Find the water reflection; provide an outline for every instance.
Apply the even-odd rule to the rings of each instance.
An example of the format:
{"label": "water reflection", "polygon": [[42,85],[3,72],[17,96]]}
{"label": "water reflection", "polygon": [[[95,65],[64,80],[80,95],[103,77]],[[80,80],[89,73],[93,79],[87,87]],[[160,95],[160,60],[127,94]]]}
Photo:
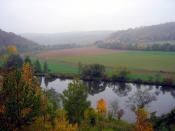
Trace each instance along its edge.
{"label": "water reflection", "polygon": [[132,89],[130,85],[125,83],[118,83],[114,82],[116,83],[110,83],[109,85],[110,89],[111,87],[112,89],[118,96],[123,97],[128,95],[128,94],[131,90]]}
{"label": "water reflection", "polygon": [[170,92],[173,97],[175,98],[175,88],[165,87],[164,89],[162,86],[161,90],[165,95],[166,92]]}
{"label": "water reflection", "polygon": [[48,87],[48,83],[51,82],[55,81],[57,78],[55,77],[46,77],[44,81],[45,82],[45,86]]}
{"label": "water reflection", "polygon": [[[109,108],[117,109],[117,110],[119,114],[119,117],[118,116],[118,115],[114,116],[119,118],[120,118],[121,113],[122,115],[122,119],[126,120],[130,122],[134,122],[135,120],[135,115],[133,111],[132,112],[131,107],[136,107],[141,106],[141,107],[145,106],[151,114],[151,112],[156,112],[156,114],[160,116],[161,115],[170,112],[174,107],[175,109],[175,88],[171,88],[158,86],[143,85],[139,84],[125,83],[111,83],[100,81],[84,81],[84,82],[87,86],[89,94],[88,98],[91,102],[91,106],[95,108],[96,108],[96,104],[98,100],[102,98],[106,100],[108,107],[109,111],[111,109]],[[68,85],[71,81],[72,80],[67,80],[63,81],[59,79],[46,79],[46,81],[45,82],[43,77],[42,82],[42,87],[46,87],[46,84],[49,90],[49,88],[53,88],[58,92],[62,94],[63,90],[67,89]],[[112,101],[116,101],[117,105],[115,106],[114,102],[111,106]],[[118,113],[117,112],[113,111],[111,112],[114,114]]]}
{"label": "water reflection", "polygon": [[94,95],[99,93],[105,91],[106,88],[108,83],[107,82],[97,81],[84,81],[84,84],[87,85],[88,91],[88,92],[90,95]]}
{"label": "water reflection", "polygon": [[136,92],[130,97],[128,97],[128,103],[130,104],[131,108],[133,111],[137,108],[142,108],[144,107],[153,101],[157,100],[156,99],[156,95],[150,91],[153,89],[149,88],[144,89],[140,88],[136,88]]}

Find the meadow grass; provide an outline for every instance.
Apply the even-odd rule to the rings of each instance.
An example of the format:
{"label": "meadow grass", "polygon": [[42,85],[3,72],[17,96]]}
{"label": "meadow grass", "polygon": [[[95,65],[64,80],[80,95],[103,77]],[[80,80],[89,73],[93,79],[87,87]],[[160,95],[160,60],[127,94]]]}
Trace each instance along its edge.
{"label": "meadow grass", "polygon": [[117,68],[122,67],[126,67],[131,70],[143,70],[156,71],[175,72],[175,52],[162,52],[144,51],[123,51],[125,52],[120,52],[102,55],[92,56],[72,56],[66,57],[50,58],[50,63],[54,62],[55,64],[58,63],[63,62],[67,63],[76,64],[80,62],[83,64],[100,64],[104,65],[108,67]]}
{"label": "meadow grass", "polygon": [[[118,52],[101,55],[87,56],[76,56],[60,56],[56,58],[52,58],[46,59],[47,62],[52,73],[56,73],[77,74],[79,73],[78,64],[80,62],[83,64],[101,64],[107,67],[107,71],[106,72],[107,76],[111,76],[116,73],[116,69],[117,70],[121,67],[127,67],[131,72],[128,77],[132,80],[140,79],[145,80],[149,80],[153,77],[155,78],[156,73],[154,72],[168,72],[175,73],[175,52],[171,52],[151,51],[120,51],[122,52]],[[38,58],[42,63],[44,62],[44,58]],[[37,55],[33,57],[36,59]],[[174,74],[173,77],[175,76]]]}

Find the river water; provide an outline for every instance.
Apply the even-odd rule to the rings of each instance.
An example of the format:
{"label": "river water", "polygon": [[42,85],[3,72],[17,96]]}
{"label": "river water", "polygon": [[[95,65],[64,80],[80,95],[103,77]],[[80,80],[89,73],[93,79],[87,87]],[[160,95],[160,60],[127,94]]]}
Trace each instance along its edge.
{"label": "river water", "polygon": [[[111,104],[112,103],[116,103],[118,108],[118,109],[122,109],[124,111],[124,115],[122,117],[123,120],[127,120],[129,122],[135,122],[135,114],[132,109],[133,106],[136,106],[143,103],[145,108],[151,113],[152,112],[156,112],[156,115],[159,116],[163,114],[165,114],[169,112],[174,108],[175,108],[175,88],[171,88],[158,86],[151,85],[153,86],[147,85],[141,85],[129,83],[116,83],[96,82],[93,81],[89,82],[84,82],[87,86],[89,95],[88,96],[88,100],[92,101],[91,102],[91,106],[96,109],[96,104],[99,99],[103,98],[107,103],[108,109],[112,109]],[[73,80],[65,80],[57,79],[51,80],[46,82],[44,78],[42,78],[41,83],[41,87],[46,88],[46,84],[48,89],[53,88],[59,93],[62,93],[66,88],[67,90],[68,84]]]}

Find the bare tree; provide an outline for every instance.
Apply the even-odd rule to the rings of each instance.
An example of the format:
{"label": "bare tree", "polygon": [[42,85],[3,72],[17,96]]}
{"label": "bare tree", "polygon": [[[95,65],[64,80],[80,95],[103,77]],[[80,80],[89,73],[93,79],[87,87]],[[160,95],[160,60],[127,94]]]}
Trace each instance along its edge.
{"label": "bare tree", "polygon": [[129,102],[133,111],[134,110],[138,107],[141,108],[153,101],[156,100],[156,97],[153,93],[149,92],[149,89],[143,89],[145,90],[139,89],[132,95],[132,96],[127,99],[129,99],[128,103]]}
{"label": "bare tree", "polygon": [[114,118],[121,119],[121,118],[124,114],[124,110],[122,109],[120,109],[119,104],[117,100],[115,100],[110,103],[110,108],[109,112],[113,119]]}

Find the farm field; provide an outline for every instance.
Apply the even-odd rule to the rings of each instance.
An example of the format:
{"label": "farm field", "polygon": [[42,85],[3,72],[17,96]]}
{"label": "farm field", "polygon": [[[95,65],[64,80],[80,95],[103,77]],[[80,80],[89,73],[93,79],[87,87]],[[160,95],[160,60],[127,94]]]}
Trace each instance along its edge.
{"label": "farm field", "polygon": [[32,57],[35,59],[37,58],[42,62],[46,60],[48,63],[51,70],[51,72],[55,73],[78,74],[79,72],[78,67],[78,63],[87,64],[101,64],[107,67],[107,75],[111,75],[117,70],[121,67],[125,67],[129,69],[132,73],[131,77],[136,79],[138,78],[149,79],[150,75],[154,75],[158,72],[162,72],[169,75],[169,74],[174,76],[175,72],[175,52],[171,52],[151,51],[131,51],[104,49],[92,47],[88,47],[90,48],[82,48],[66,49],[62,50],[44,51],[36,54]]}

